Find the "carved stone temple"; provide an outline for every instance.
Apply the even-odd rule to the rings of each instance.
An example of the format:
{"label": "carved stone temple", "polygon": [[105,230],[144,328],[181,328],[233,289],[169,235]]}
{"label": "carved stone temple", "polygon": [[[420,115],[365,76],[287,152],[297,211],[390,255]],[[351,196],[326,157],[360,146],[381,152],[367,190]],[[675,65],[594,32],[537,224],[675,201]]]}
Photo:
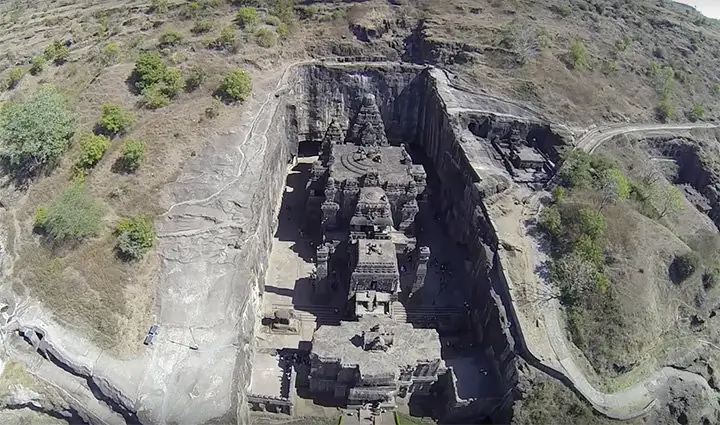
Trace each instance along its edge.
{"label": "carved stone temple", "polygon": [[323,139],[319,159],[314,163],[308,187],[307,217],[313,217],[320,228],[320,243],[316,252],[315,294],[326,295],[339,290],[347,293],[346,315],[351,321],[341,322],[340,326],[320,326],[314,333],[311,352],[310,389],[314,394],[343,400],[349,405],[377,404],[392,406],[396,396],[428,395],[431,387],[446,370],[441,354],[441,343],[435,329],[415,329],[412,325],[393,320],[393,306],[411,299],[424,285],[430,251],[428,247],[417,246],[415,237],[416,217],[427,201],[426,174],[422,166],[414,163],[404,145],[394,146],[389,143],[381,115],[373,95],[365,95],[356,116],[345,133],[336,121],[330,124]]}
{"label": "carved stone temple", "polygon": [[385,316],[368,316],[354,322],[342,322],[340,326],[322,326],[315,331],[310,359],[310,390],[316,394],[323,394],[346,401],[347,406],[371,404],[390,407],[395,404],[395,397],[428,396],[438,377],[446,372],[445,362],[441,358],[441,344],[435,329],[416,329],[410,324],[397,322]]}
{"label": "carved stone temple", "polygon": [[421,165],[414,164],[410,155],[403,145],[393,146],[388,141],[380,112],[373,95],[364,95],[361,106],[345,135],[336,121],[330,124],[323,139],[320,157],[313,166],[311,179],[308,184],[308,216],[317,218],[321,228],[321,245],[317,248],[315,289],[317,294],[327,294],[335,288],[347,288],[348,308],[352,316],[377,315],[392,316],[392,304],[400,298],[409,299],[423,287],[430,248],[416,246],[415,229],[415,218],[426,201],[426,173]]}

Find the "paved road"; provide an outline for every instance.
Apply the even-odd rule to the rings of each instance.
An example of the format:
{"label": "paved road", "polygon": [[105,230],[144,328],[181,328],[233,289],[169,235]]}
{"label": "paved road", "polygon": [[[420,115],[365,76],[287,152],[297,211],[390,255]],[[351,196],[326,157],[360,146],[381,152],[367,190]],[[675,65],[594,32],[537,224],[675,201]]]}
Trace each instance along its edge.
{"label": "paved road", "polygon": [[677,131],[697,129],[707,129],[718,128],[718,125],[713,123],[690,123],[686,124],[618,124],[594,127],[590,129],[577,140],[576,147],[582,149],[591,153],[604,142],[619,135],[632,134],[653,133],[657,132],[670,133]]}
{"label": "paved road", "polygon": [[[666,367],[656,372],[645,380],[637,383],[631,387],[615,393],[604,393],[594,388],[574,359],[563,323],[560,304],[557,300],[553,299],[542,308],[547,337],[561,367],[546,365],[562,373],[570,379],[575,387],[597,411],[611,418],[625,420],[641,416],[648,412],[656,403],[655,393],[658,388],[665,385],[670,377],[676,377],[686,380],[705,380],[695,374]],[[606,141],[618,136],[628,134],[671,134],[677,131],[696,129],[708,129],[719,128],[716,124],[705,123],[701,124],[649,124],[645,125],[633,124],[610,125],[591,128],[576,141],[576,148],[592,152]],[[533,209],[531,204],[527,209]]]}

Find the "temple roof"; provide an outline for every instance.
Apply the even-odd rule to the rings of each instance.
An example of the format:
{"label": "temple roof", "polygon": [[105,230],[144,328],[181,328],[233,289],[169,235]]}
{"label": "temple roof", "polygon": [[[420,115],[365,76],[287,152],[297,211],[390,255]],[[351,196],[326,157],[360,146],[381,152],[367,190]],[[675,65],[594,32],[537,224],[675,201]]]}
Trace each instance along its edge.
{"label": "temple roof", "polygon": [[[409,366],[413,367],[420,361],[440,361],[443,368],[445,363],[441,359],[441,343],[437,331],[433,329],[416,329],[411,324],[398,322],[388,317],[382,316],[364,316],[357,321],[351,322],[341,322],[340,326],[320,326],[314,333],[311,353],[323,359],[337,359],[344,365],[357,365],[362,375],[376,376],[390,373],[398,375],[400,368]],[[363,332],[367,332],[378,324],[384,332],[393,335],[393,343],[387,350],[369,351],[365,350],[362,343],[357,344],[352,341],[358,337],[362,338]]]}

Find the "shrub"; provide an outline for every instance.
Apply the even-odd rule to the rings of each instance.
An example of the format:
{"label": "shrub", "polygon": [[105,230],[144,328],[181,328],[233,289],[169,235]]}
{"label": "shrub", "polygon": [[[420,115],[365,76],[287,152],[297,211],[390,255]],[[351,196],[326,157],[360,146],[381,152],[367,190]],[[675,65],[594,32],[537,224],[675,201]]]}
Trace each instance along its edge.
{"label": "shrub", "polygon": [[172,47],[180,44],[183,40],[182,34],[175,30],[169,29],[164,31],[161,35],[159,39],[159,47],[164,48],[168,47]]}
{"label": "shrub", "polygon": [[112,64],[118,59],[120,51],[120,46],[115,42],[110,42],[103,48],[102,55],[102,59],[104,63],[108,64]]}
{"label": "shrub", "polygon": [[705,110],[703,106],[701,105],[694,105],[693,107],[687,114],[688,119],[692,122],[696,122],[703,119],[704,118]]}
{"label": "shrub", "polygon": [[34,228],[38,229],[42,229],[46,226],[47,222],[48,212],[48,208],[43,206],[37,208],[35,212],[34,223]]}
{"label": "shrub", "polygon": [[86,193],[81,184],[75,183],[69,188],[62,192],[54,202],[48,207],[42,228],[54,241],[80,240],[97,235],[104,215],[104,208]]}
{"label": "shrub", "polygon": [[617,41],[616,40],[615,46],[618,51],[626,51],[628,47],[632,44],[633,41],[631,37],[627,36],[624,36],[623,38]]}
{"label": "shrub", "polygon": [[16,67],[11,70],[8,75],[7,80],[7,85],[8,89],[12,89],[16,87],[21,79],[25,75],[26,71],[23,67]]}
{"label": "shrub", "polygon": [[100,160],[106,151],[111,145],[110,139],[106,136],[102,135],[96,135],[91,133],[81,136],[79,143],[81,151],[81,155],[76,164],[75,169],[77,174],[83,175],[88,170],[96,165]]}
{"label": "shrub", "polygon": [[180,70],[176,68],[169,68],[163,77],[162,81],[160,85],[161,90],[164,94],[170,98],[173,98],[183,90],[185,86],[185,83]]}
{"label": "shrub", "polygon": [[276,27],[279,27],[282,23],[282,22],[279,18],[275,16],[270,15],[265,17],[265,22],[268,26],[269,25]]}
{"label": "shrub", "polygon": [[151,0],[150,12],[157,13],[165,13],[167,12],[169,8],[169,4],[168,0]]}
{"label": "shrub", "polygon": [[117,236],[116,250],[121,257],[128,260],[136,260],[141,258],[153,246],[156,235],[152,219],[146,216],[135,216],[137,217],[123,219],[117,227],[115,233]]}
{"label": "shrub", "polygon": [[656,110],[657,115],[659,120],[663,122],[667,122],[675,118],[676,114],[676,107],[668,97],[664,97],[660,104],[658,106]]}
{"label": "shrub", "polygon": [[140,55],[133,71],[133,78],[135,81],[135,85],[138,90],[141,91],[162,81],[167,71],[167,67],[158,53],[144,53]]}
{"label": "shrub", "polygon": [[284,23],[281,23],[277,28],[277,32],[281,39],[286,39],[289,34],[290,31],[288,25]]}
{"label": "shrub", "polygon": [[123,145],[121,159],[121,164],[123,169],[131,172],[137,170],[145,157],[145,142],[134,140],[128,140]]}
{"label": "shrub", "polygon": [[603,62],[602,71],[603,75],[609,75],[617,73],[619,70],[619,66],[617,62],[613,60],[607,60]]}
{"label": "shrub", "polygon": [[712,93],[718,95],[716,94],[720,94],[720,84],[714,84],[711,88]]}
{"label": "shrub", "polygon": [[572,68],[578,70],[584,70],[590,68],[590,62],[589,55],[585,46],[582,40],[576,39],[571,44],[570,55]]}
{"label": "shrub", "polygon": [[691,251],[691,252],[677,256],[676,256],[671,265],[671,278],[677,283],[681,283],[695,273],[700,263],[700,258],[696,253]]}
{"label": "shrub", "polygon": [[231,25],[222,29],[220,35],[214,40],[210,43],[210,47],[221,50],[236,51],[236,39],[235,30]]}
{"label": "shrub", "polygon": [[197,34],[201,34],[206,33],[212,30],[213,26],[213,22],[208,20],[200,20],[202,21],[197,21],[191,30],[192,33]]}
{"label": "shrub", "polygon": [[252,91],[251,75],[247,72],[242,70],[236,70],[225,76],[219,88],[218,89],[219,93],[227,99],[244,101],[248,98]]}
{"label": "shrub", "polygon": [[99,125],[102,129],[111,134],[117,134],[126,131],[134,122],[134,117],[132,113],[126,110],[119,105],[107,103],[103,105],[102,117]]}
{"label": "shrub", "polygon": [[258,13],[256,8],[252,7],[242,7],[238,9],[236,16],[236,21],[239,27],[244,29],[248,27],[256,24],[258,20]]}
{"label": "shrub", "polygon": [[193,1],[185,6],[182,10],[180,14],[183,19],[194,19],[201,15],[203,11],[203,4],[197,1]]}
{"label": "shrub", "polygon": [[571,16],[572,12],[572,11],[569,7],[562,5],[558,5],[552,4],[554,5],[548,6],[551,11],[564,18]]}
{"label": "shrub", "polygon": [[146,108],[151,109],[156,109],[164,107],[169,105],[170,98],[157,86],[150,86],[142,91],[142,96],[141,105]]}
{"label": "shrub", "polygon": [[194,66],[189,72],[185,80],[185,89],[188,91],[192,91],[200,87],[207,77],[207,73],[199,66]]}
{"label": "shrub", "polygon": [[205,117],[209,119],[213,119],[219,116],[220,110],[222,103],[219,99],[215,98],[214,98],[211,106],[205,109],[204,113]]}
{"label": "shrub", "polygon": [[704,272],[702,277],[703,287],[707,290],[714,288],[720,280],[720,268],[714,268]]}
{"label": "shrub", "polygon": [[30,72],[32,75],[37,75],[41,73],[44,69],[46,65],[47,62],[44,57],[40,56],[35,58],[34,58],[31,63]]}
{"label": "shrub", "polygon": [[272,10],[272,14],[276,16],[281,19],[284,23],[289,24],[295,21],[296,17],[294,8],[295,6],[295,0],[275,0]]}
{"label": "shrub", "polygon": [[0,154],[14,171],[25,175],[32,174],[43,165],[54,162],[64,153],[74,132],[75,126],[75,121],[64,100],[52,86],[43,86],[25,102],[14,104],[10,104],[0,110]]}
{"label": "shrub", "polygon": [[69,55],[69,49],[66,45],[56,39],[55,41],[46,47],[44,51],[43,56],[46,61],[53,61],[58,65],[62,64],[66,62]]}
{"label": "shrub", "polygon": [[261,27],[255,32],[256,41],[259,46],[267,48],[272,47],[276,45],[278,41],[278,37],[276,33],[271,29],[267,27]]}

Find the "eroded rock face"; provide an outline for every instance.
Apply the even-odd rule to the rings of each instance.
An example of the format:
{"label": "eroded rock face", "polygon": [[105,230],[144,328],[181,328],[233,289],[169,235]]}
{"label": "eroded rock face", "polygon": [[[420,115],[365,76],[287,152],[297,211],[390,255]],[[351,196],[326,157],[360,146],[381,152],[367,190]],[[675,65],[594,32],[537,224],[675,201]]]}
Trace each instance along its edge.
{"label": "eroded rock face", "polygon": [[679,424],[699,424],[708,425],[720,422],[720,408],[714,391],[699,377],[689,374],[687,379],[675,377],[669,379],[668,384],[658,396],[658,407],[651,416],[651,422],[662,425]]}

